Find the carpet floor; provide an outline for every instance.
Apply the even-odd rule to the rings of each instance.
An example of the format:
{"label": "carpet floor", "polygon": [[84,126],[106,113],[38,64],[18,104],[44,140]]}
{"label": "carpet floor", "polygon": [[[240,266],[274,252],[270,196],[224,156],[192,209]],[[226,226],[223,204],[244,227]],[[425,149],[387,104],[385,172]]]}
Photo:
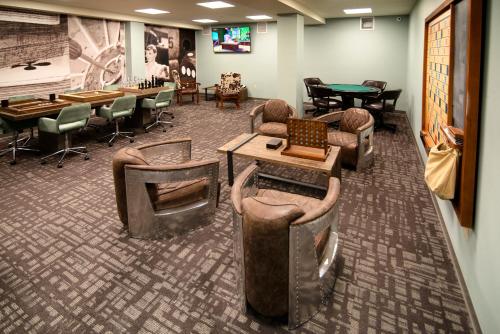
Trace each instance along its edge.
{"label": "carpet floor", "polygon": [[[223,111],[216,109],[213,101],[172,107],[175,126],[164,133],[159,129],[137,136],[134,144],[121,139],[112,147],[96,142],[95,130],[76,136],[74,142],[87,144],[92,160],[85,161],[77,156],[70,156],[61,170],[54,162],[41,166],[36,155],[20,154],[17,166],[10,166],[6,157],[0,158],[0,333],[287,333],[286,324],[270,323],[251,314],[242,314],[237,307],[236,272],[233,262],[232,218],[225,156],[217,153],[216,148],[243,132],[249,132],[249,111],[262,101],[243,102],[240,111],[230,105]],[[464,299],[439,220],[423,178],[423,168],[405,115],[393,115],[392,122],[398,125],[397,133],[375,132],[375,166],[360,172],[342,170],[342,192],[340,200],[340,259],[334,292],[328,304],[321,307],[317,315],[294,332],[299,333],[457,333],[473,332]],[[218,157],[221,161],[220,178],[222,182],[220,203],[214,223],[175,238],[149,241],[129,238],[117,216],[111,167],[112,156],[120,147],[187,136],[193,139],[193,159]],[[247,165],[249,161],[237,161],[236,173]]]}

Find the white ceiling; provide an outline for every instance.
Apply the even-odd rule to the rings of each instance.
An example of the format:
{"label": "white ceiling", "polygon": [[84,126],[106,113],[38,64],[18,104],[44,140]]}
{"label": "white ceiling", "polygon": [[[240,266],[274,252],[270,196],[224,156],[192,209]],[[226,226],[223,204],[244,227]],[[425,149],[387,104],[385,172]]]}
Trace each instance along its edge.
{"label": "white ceiling", "polygon": [[[134,20],[167,25],[180,26],[192,28],[202,28],[199,24],[191,21],[195,19],[201,19],[205,18],[217,20],[222,23],[252,22],[245,16],[250,15],[264,14],[272,17],[274,22],[279,14],[302,13],[306,24],[322,24],[326,18],[346,17],[342,10],[346,8],[357,8],[372,7],[374,16],[393,15],[405,15],[409,13],[416,0],[225,0],[236,7],[213,10],[196,5],[196,3],[210,0],[28,0],[22,1],[0,0],[0,5],[13,7],[28,8],[80,15],[108,17],[113,19]],[[134,12],[134,9],[151,8],[167,10],[170,14],[151,15]]]}

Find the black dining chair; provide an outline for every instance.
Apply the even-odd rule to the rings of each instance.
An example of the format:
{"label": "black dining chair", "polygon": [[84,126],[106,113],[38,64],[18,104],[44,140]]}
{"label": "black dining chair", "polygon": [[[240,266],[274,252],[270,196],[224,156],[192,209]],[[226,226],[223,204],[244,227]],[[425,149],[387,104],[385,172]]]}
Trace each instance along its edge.
{"label": "black dining chair", "polygon": [[309,87],[313,104],[317,108],[315,113],[319,113],[322,111],[328,112],[329,110],[342,109],[343,106],[342,101],[333,98],[332,95],[334,95],[331,89],[325,86],[321,85],[311,85]]}
{"label": "black dining chair", "polygon": [[[312,101],[312,94],[311,96],[310,86],[325,85],[320,78],[313,77],[311,78],[305,78],[303,79],[306,89],[307,95]],[[305,111],[306,113],[311,112],[316,112],[316,109],[314,108],[312,109],[305,109]]]}
{"label": "black dining chair", "polygon": [[373,80],[364,80],[362,84],[362,86],[373,87],[378,89],[381,91],[378,93],[368,94],[363,97],[362,101],[362,105],[367,104],[365,103],[375,102],[378,98],[378,97],[385,89],[387,85],[387,82],[383,81]]}
{"label": "black dining chair", "polygon": [[382,128],[390,130],[394,133],[397,127],[395,124],[388,124],[384,122],[384,114],[387,112],[395,112],[396,103],[402,92],[399,88],[398,90],[387,90],[381,93],[376,100],[366,102],[362,107],[367,110],[372,114],[375,119],[375,128],[377,129]]}

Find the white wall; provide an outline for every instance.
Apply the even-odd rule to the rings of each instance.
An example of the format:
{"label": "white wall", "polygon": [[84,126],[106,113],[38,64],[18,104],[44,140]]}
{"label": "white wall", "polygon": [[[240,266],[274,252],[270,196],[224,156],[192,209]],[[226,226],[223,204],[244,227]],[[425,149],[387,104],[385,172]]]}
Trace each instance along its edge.
{"label": "white wall", "polygon": [[[408,105],[406,94],[408,16],[402,16],[400,22],[394,16],[376,17],[375,31],[359,31],[359,18],[345,19],[329,19],[325,25],[309,26],[304,27],[304,77],[317,76],[330,83],[360,83],[366,79],[384,80],[388,82],[388,88],[403,89],[403,93],[398,103],[398,109],[406,110]],[[270,23],[267,34],[256,33],[256,25],[252,25],[252,54],[213,54],[211,35],[203,35],[201,31],[196,32],[197,65],[198,79],[202,86],[216,83],[221,73],[227,71],[241,72],[243,82],[248,86],[250,95],[254,97],[267,98],[277,97],[277,87],[280,83],[277,73],[277,31],[275,23]],[[304,101],[307,99],[304,88]]]}
{"label": "white wall", "polygon": [[201,87],[210,86],[220,81],[220,74],[224,72],[236,72],[242,74],[242,83],[247,85],[249,96],[264,98],[275,98],[277,94],[277,33],[276,24],[272,23],[267,26],[267,33],[257,33],[257,28],[255,24],[251,25],[251,42],[252,52],[247,54],[232,54],[214,53],[212,43],[211,35],[203,35],[202,31],[196,31],[197,81],[201,83]]}
{"label": "white wall", "polygon": [[304,77],[320,77],[324,82],[333,83],[348,83],[359,84],[367,79],[379,80],[388,82],[387,89],[403,89],[403,93],[397,103],[397,108],[401,110],[407,110],[406,79],[407,58],[408,16],[401,16],[401,21],[397,21],[395,16],[375,17],[375,31],[360,31],[359,18],[333,19],[328,19],[326,25],[305,27],[305,60]]}
{"label": "white wall", "polygon": [[[499,109],[500,101],[500,89],[497,79],[500,75],[500,44],[500,0],[487,0],[487,14],[483,21],[486,27],[482,106],[481,112],[479,154],[475,223],[473,230],[462,229],[450,202],[438,200],[439,206],[473,304],[483,333],[500,333],[500,318],[497,313],[500,308],[500,221],[498,208],[500,196],[500,156],[498,152],[500,115]],[[410,121],[422,155],[426,159],[423,146],[418,135],[421,128],[422,106],[421,102],[424,28],[425,17],[441,4],[442,0],[420,0],[412,11],[410,18],[408,45],[408,71],[407,80]]]}

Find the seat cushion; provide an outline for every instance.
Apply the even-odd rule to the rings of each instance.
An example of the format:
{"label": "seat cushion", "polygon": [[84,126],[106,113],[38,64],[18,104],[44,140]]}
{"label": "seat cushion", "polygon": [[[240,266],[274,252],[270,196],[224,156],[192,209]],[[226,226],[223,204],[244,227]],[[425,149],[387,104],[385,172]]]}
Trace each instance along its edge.
{"label": "seat cushion", "polygon": [[345,132],[356,133],[356,130],[370,121],[370,115],[368,111],[364,109],[358,108],[351,108],[346,110],[343,115],[340,122],[340,130]]}
{"label": "seat cushion", "polygon": [[328,133],[328,142],[330,145],[339,146],[341,147],[341,161],[343,166],[356,167],[357,161],[357,151],[358,147],[357,140],[357,135],[352,133],[339,131],[332,131]]}
{"label": "seat cushion", "polygon": [[375,101],[366,104],[363,106],[367,109],[375,111],[380,111],[393,112],[394,110],[394,105],[391,103],[386,103],[385,108],[385,110],[383,110],[383,102],[381,101]]}
{"label": "seat cushion", "polygon": [[125,171],[125,165],[149,165],[140,151],[134,148],[127,147],[119,150],[113,157],[112,165],[116,200],[118,212],[120,219],[124,225],[128,225],[128,218],[126,194]]}
{"label": "seat cushion", "polygon": [[207,178],[198,179],[173,183],[157,184],[148,184],[148,191],[155,210],[159,210],[170,209],[194,203],[208,197],[208,192],[209,182]]}
{"label": "seat cushion", "polygon": [[260,125],[257,131],[259,134],[273,137],[286,138],[287,138],[287,125],[283,123],[269,122],[268,123],[264,123]]}
{"label": "seat cushion", "polygon": [[198,89],[194,88],[184,88],[181,90],[177,92],[181,92],[183,94],[194,94],[198,92]]}
{"label": "seat cushion", "polygon": [[288,311],[288,264],[289,224],[305,213],[295,204],[279,199],[256,196],[242,199],[243,227],[243,241],[245,273],[245,286],[247,302],[260,314],[271,317],[285,316]]}
{"label": "seat cushion", "polygon": [[262,118],[263,123],[271,122],[282,123],[286,124],[287,121],[290,116],[290,110],[286,101],[278,99],[272,99],[274,100],[269,100],[265,103]]}

